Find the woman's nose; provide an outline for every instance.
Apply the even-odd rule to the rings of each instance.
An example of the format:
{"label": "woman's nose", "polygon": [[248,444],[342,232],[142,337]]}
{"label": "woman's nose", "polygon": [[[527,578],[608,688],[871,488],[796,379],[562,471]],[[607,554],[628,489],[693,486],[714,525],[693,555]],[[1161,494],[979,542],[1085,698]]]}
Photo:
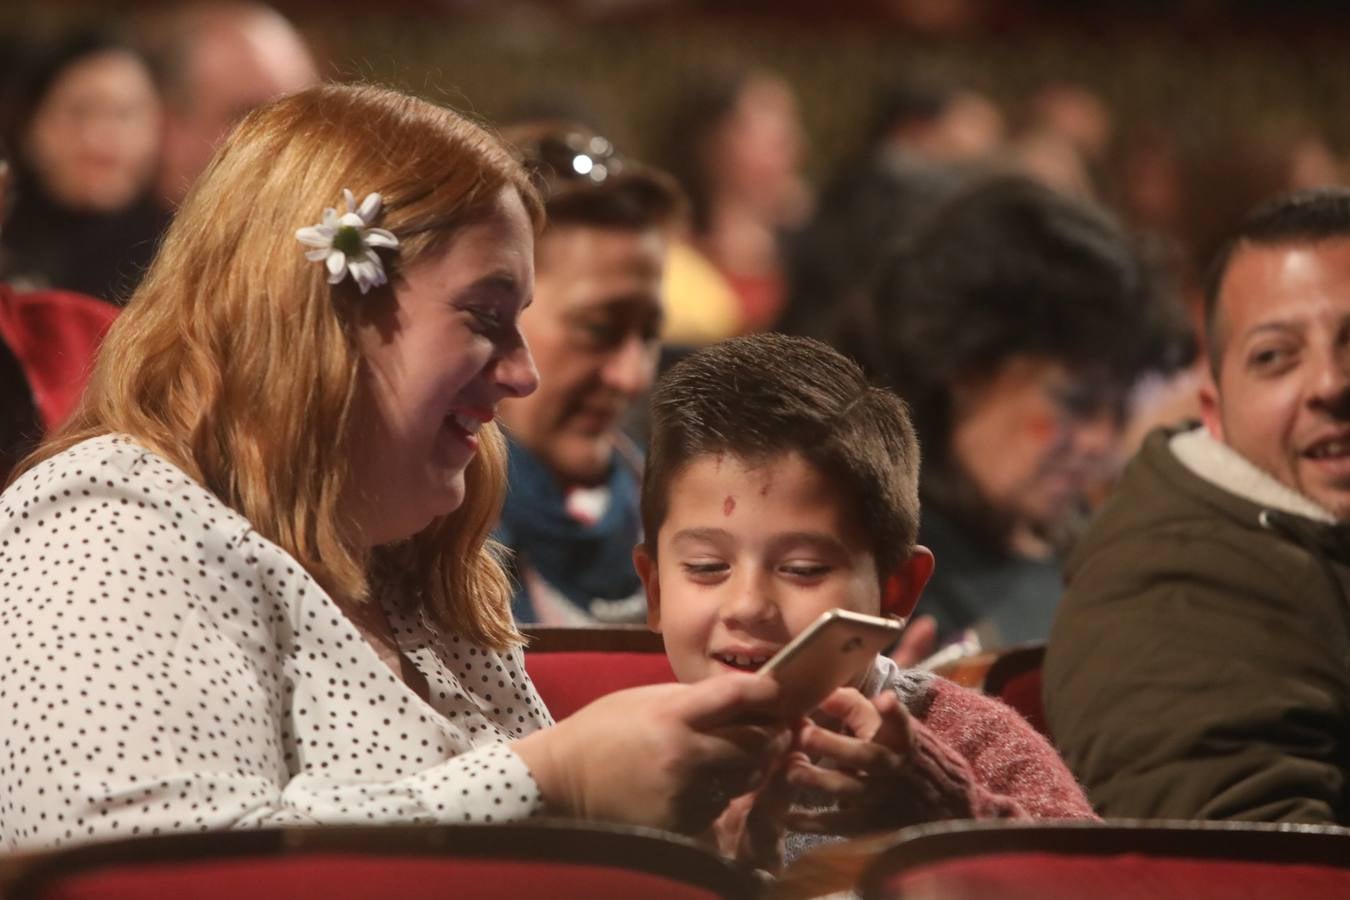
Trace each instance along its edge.
{"label": "woman's nose", "polygon": [[522,340],[517,346],[499,358],[496,369],[496,380],[504,389],[508,397],[523,397],[535,392],[539,383],[539,373],[527,344]]}

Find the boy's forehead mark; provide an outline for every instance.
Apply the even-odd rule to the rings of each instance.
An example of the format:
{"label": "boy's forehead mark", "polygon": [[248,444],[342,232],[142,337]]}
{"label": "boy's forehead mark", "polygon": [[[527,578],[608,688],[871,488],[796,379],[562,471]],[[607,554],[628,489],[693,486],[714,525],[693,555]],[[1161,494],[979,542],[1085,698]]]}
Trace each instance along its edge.
{"label": "boy's forehead mark", "polygon": [[736,503],[735,498],[729,494],[725,499],[723,505],[723,511],[724,517],[729,517],[735,509]]}

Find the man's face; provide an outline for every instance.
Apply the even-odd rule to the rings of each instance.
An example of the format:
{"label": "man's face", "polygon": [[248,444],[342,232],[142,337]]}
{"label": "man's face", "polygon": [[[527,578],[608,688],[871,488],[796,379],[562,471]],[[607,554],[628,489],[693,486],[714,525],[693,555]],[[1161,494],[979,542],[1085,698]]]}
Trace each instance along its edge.
{"label": "man's face", "polygon": [[1202,417],[1212,434],[1287,486],[1308,497],[1340,519],[1350,518],[1350,237],[1314,243],[1240,247],[1231,262],[1217,302],[1222,349],[1216,387],[1202,390]]}
{"label": "man's face", "polygon": [[170,206],[177,204],[206,165],[218,146],[239,119],[257,106],[315,85],[320,79],[309,51],[287,22],[274,15],[251,15],[236,23],[207,30],[192,49],[184,76],[187,98],[168,106],[162,143],[163,168],[159,193]]}
{"label": "man's face", "polygon": [[535,301],[521,323],[540,373],[540,388],[531,396],[502,404],[502,417],[515,438],[565,482],[594,483],[605,478],[620,420],[631,404],[649,389],[655,373],[663,315],[661,284],[668,240],[660,228],[628,229],[562,224],[550,228],[539,241],[536,257]]}

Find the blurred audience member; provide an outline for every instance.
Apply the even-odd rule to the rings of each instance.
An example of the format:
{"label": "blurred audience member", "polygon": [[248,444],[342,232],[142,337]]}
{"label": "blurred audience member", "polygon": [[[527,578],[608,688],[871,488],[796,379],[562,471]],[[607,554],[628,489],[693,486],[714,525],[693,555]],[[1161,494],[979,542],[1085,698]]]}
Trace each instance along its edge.
{"label": "blurred audience member", "polygon": [[516,621],[566,625],[644,621],[646,608],[641,585],[631,562],[632,548],[641,540],[638,497],[641,458],[620,427],[627,410],[649,389],[656,370],[663,316],[662,281],[668,248],[684,211],[679,191],[669,176],[617,155],[608,140],[579,125],[541,123],[509,129],[506,139],[518,145],[545,192],[548,225],[536,244],[534,302],[520,322],[540,373],[540,387],[533,395],[504,402],[500,411],[509,439],[509,491],[496,537],[513,552],[517,587],[512,606]]}
{"label": "blurred audience member", "polygon": [[1022,133],[1011,143],[1009,161],[1013,169],[1067,196],[1085,200],[1094,200],[1098,194],[1087,162],[1075,143],[1068,137],[1045,128],[1039,128]]}
{"label": "blurred audience member", "polygon": [[[4,483],[14,465],[69,416],[82,393],[96,349],[118,311],[112,305],[72,292],[48,290],[24,292],[0,281],[0,484]],[[3,221],[11,170],[0,153],[0,225]]]}
{"label": "blurred audience member", "polygon": [[146,23],[146,36],[161,82],[165,103],[162,158],[156,189],[159,202],[166,211],[175,209],[226,134],[244,114],[263,103],[318,83],[318,71],[304,40],[281,14],[266,6],[248,2],[206,2],[169,10]]}
{"label": "blurred audience member", "polygon": [[1193,160],[1187,179],[1188,197],[1186,221],[1186,236],[1195,282],[1203,282],[1207,264],[1218,253],[1235,226],[1249,210],[1289,190],[1336,184],[1342,180],[1341,168],[1321,131],[1312,125],[1287,118],[1274,118],[1255,131],[1261,137],[1237,142],[1223,154],[1206,154]]}
{"label": "blurred audience member", "polygon": [[1350,325],[1350,190],[1324,189],[1280,198],[1254,211],[1218,255],[1205,297],[1211,381],[1200,391],[1204,425],[1156,431],[1131,463],[1111,500],[1084,536],[1067,565],[1067,592],[1050,641],[1045,673],[1047,714],[1057,743],[1103,815],[1151,818],[1201,818],[1350,824],[1350,670],[1346,665],[1350,634],[1346,602],[1350,592],[1350,364],[1345,347]]}
{"label": "blurred audience member", "polygon": [[1110,108],[1100,96],[1083,85],[1074,82],[1054,81],[1044,85],[1034,92],[1029,102],[1031,129],[1044,131],[1064,138],[1092,166],[1100,165],[1106,160],[1115,132],[1115,126]]}
{"label": "blurred audience member", "polygon": [[1113,221],[1094,207],[1064,197],[1026,179],[1005,177],[978,184],[950,201],[884,266],[876,292],[869,363],[911,404],[924,449],[922,542],[944,561],[925,590],[925,610],[938,618],[939,642],[946,643],[973,627],[987,647],[1046,638],[1060,594],[1060,553],[1085,507],[1084,491],[1105,468],[1115,464],[1128,392],[1141,373],[1153,368],[1173,368],[1188,361],[1194,344],[1182,316],[1153,292],[1151,274]]}
{"label": "blurred audience member", "polygon": [[[781,77],[764,71],[729,71],[710,73],[689,84],[672,111],[664,163],[689,193],[692,210],[692,243],[727,279],[740,302],[739,331],[765,329],[778,318],[783,298],[781,242],[785,233],[800,225],[809,209],[809,194],[800,172],[804,140],[793,90]],[[685,296],[671,296],[672,306],[687,303]]]}
{"label": "blurred audience member", "polygon": [[864,358],[871,336],[871,290],[878,268],[895,245],[913,234],[925,219],[960,187],[963,178],[949,167],[934,165],[901,153],[884,151],[847,162],[821,194],[811,220],[791,242],[788,266],[787,304],[778,331],[816,338],[857,359]]}
{"label": "blurred audience member", "polygon": [[1114,133],[1114,125],[1109,108],[1100,97],[1082,85],[1069,82],[1051,82],[1036,90],[1029,99],[1024,127],[1010,145],[1008,159],[1015,170],[1069,196],[1090,200],[1099,197],[1098,183]]}
{"label": "blurred audience member", "polygon": [[109,31],[81,28],[35,49],[21,65],[5,131],[6,142],[12,148],[16,199],[3,244],[7,279],[23,285],[69,289],[119,303],[129,295],[152,257],[162,220],[148,194],[156,160],[161,108],[149,68],[141,56]]}
{"label": "blurred audience member", "polygon": [[1186,173],[1183,155],[1174,129],[1152,124],[1133,129],[1123,138],[1118,164],[1118,182],[1113,193],[1117,207],[1131,227],[1170,241],[1179,241],[1184,229]]}
{"label": "blurred audience member", "polygon": [[1006,126],[1002,113],[990,99],[973,90],[918,80],[900,80],[883,89],[878,96],[867,134],[867,143],[876,149],[892,150],[913,158],[942,165],[967,165],[986,162],[999,151],[1004,142]]}
{"label": "blurred audience member", "polygon": [[820,195],[811,219],[789,242],[787,302],[777,330],[821,339],[856,359],[864,357],[871,334],[871,287],[880,263],[971,176],[993,157],[1002,140],[1002,117],[990,101],[972,92],[914,80],[893,82],[878,93],[861,150],[845,160]]}

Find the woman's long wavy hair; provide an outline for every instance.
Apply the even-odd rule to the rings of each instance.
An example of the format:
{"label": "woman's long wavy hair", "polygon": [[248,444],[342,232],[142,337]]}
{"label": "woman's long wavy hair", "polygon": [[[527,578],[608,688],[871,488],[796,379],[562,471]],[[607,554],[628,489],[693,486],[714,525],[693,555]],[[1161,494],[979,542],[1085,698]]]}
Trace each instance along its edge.
{"label": "woman's long wavy hair", "polygon": [[[183,204],[143,282],[102,345],[82,404],[68,424],[22,463],[16,475],[93,435],[124,433],[173,462],[250,521],[259,534],[288,551],[339,602],[363,601],[376,589],[391,587],[423,604],[442,627],[496,650],[520,641],[510,615],[508,584],[488,538],[505,490],[505,444],[494,426],[480,431],[480,448],[466,472],[466,495],[460,507],[403,544],[374,551],[363,548],[357,523],[345,512],[352,485],[350,442],[367,390],[356,336],[363,311],[395,303],[393,287],[407,268],[445,248],[457,230],[491,215],[503,187],[518,191],[537,230],[542,224],[542,206],[523,169],[495,137],[448,109],[383,88],[327,85],[264,106],[245,117],[216,155]],[[343,188],[383,195],[381,225],[400,237],[399,250],[385,256],[391,284],[361,296],[349,279],[330,287],[323,264],[307,261],[294,231],[319,221],[324,207],[340,205]]]}

